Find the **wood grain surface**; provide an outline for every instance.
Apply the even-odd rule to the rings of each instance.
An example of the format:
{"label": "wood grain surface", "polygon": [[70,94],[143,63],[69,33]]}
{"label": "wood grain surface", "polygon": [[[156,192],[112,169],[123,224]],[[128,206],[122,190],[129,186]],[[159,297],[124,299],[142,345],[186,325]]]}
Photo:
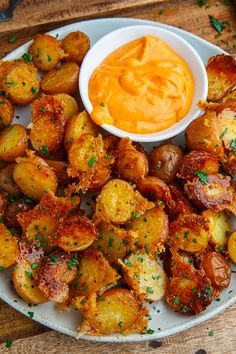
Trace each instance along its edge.
{"label": "wood grain surface", "polygon": [[[43,32],[73,22],[90,18],[109,17],[131,17],[148,19],[173,25],[189,31],[218,45],[232,54],[236,56],[236,1],[218,0],[205,1],[205,5],[200,7],[197,0],[177,0],[173,1],[159,0],[110,0],[106,1],[94,0],[79,1],[67,0],[23,0],[14,13],[14,18],[8,22],[0,23],[0,58],[31,38],[36,32]],[[107,354],[126,353],[187,354],[236,354],[236,305],[232,306],[223,313],[204,323],[177,335],[169,337],[160,341],[152,341],[139,343],[115,344],[90,343],[81,340],[79,341],[56,332],[40,325],[12,309],[7,305],[0,301],[0,354],[6,353],[15,354],[75,354],[79,353],[88,354],[95,352]],[[210,14],[226,25],[220,36],[208,20]],[[6,346],[7,338],[14,342],[9,350]],[[16,43],[9,43],[8,39],[16,36]],[[212,330],[213,336],[208,335]]]}

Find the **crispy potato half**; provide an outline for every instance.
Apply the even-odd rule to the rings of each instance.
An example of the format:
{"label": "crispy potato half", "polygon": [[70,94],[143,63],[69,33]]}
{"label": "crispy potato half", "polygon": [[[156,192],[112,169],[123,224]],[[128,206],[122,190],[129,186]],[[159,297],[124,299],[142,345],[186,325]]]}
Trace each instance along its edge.
{"label": "crispy potato half", "polygon": [[28,147],[28,139],[26,129],[21,125],[15,124],[5,128],[0,134],[0,159],[7,162],[11,162],[15,161],[16,158],[24,155],[27,147]]}
{"label": "crispy potato half", "polygon": [[33,205],[31,199],[25,197],[21,199],[8,204],[5,211],[4,219],[4,223],[5,223],[7,227],[16,229],[20,229],[21,227],[17,219],[17,215],[20,213],[26,212],[32,209],[33,207]]}
{"label": "crispy potato half", "polygon": [[204,255],[202,263],[202,267],[205,272],[206,277],[211,280],[211,285],[216,288],[220,289],[227,288],[230,282],[231,274],[231,269],[229,264],[224,257],[220,254],[216,252],[206,252],[208,253],[204,253]]}
{"label": "crispy potato half", "polygon": [[15,182],[13,176],[13,172],[15,168],[16,164],[17,163],[11,163],[4,167],[0,170],[0,188],[2,188],[2,190],[6,192],[11,196],[20,196],[22,193],[21,189],[18,186]]}
{"label": "crispy potato half", "polygon": [[32,304],[38,304],[45,303],[47,300],[43,293],[37,286],[35,281],[37,269],[39,266],[37,262],[32,263],[27,259],[23,259],[18,261],[13,271],[12,280],[13,280],[13,284],[18,295],[26,302]]}
{"label": "crispy potato half", "polygon": [[48,160],[49,159],[45,160],[48,165],[52,168],[55,173],[57,177],[59,185],[60,184],[65,185],[71,182],[71,178],[69,177],[67,172],[68,164],[67,162],[62,161]]}
{"label": "crispy potato half", "polygon": [[228,251],[230,258],[235,265],[236,263],[236,231],[234,231],[231,235],[228,242]]}
{"label": "crispy potato half", "polygon": [[0,129],[4,129],[6,126],[10,125],[14,117],[14,107],[12,103],[4,96],[0,96]]}
{"label": "crispy potato half", "polygon": [[218,101],[224,97],[229,91],[231,89],[236,85],[236,62],[233,57],[229,55],[221,54],[210,58],[206,67],[208,78],[208,101],[214,101],[212,102]]}
{"label": "crispy potato half", "polygon": [[171,200],[171,196],[169,188],[166,184],[166,183],[157,177],[152,176],[148,176],[146,177],[138,180],[136,184],[137,188],[142,195],[150,200],[155,202],[159,200],[161,200],[168,204]]}
{"label": "crispy potato half", "polygon": [[170,221],[172,221],[180,214],[189,214],[193,213],[193,208],[190,202],[187,198],[183,193],[183,192],[179,185],[175,183],[171,183],[168,187],[169,187],[170,195],[171,195],[171,199],[165,206],[165,212],[166,212],[168,216]]}
{"label": "crispy potato half", "polygon": [[8,268],[14,264],[15,264],[18,258],[19,254],[19,250],[18,243],[15,237],[11,235],[10,231],[1,223],[0,226],[0,269],[1,271]]}
{"label": "crispy potato half", "polygon": [[80,332],[92,335],[101,334],[109,334],[118,332],[127,334],[134,332],[141,333],[147,328],[147,320],[146,316],[148,312],[147,309],[142,307],[141,303],[134,296],[131,291],[121,288],[114,288],[103,293],[97,300],[95,306],[85,313],[85,319],[80,329]]}
{"label": "crispy potato half", "polygon": [[66,37],[62,39],[61,44],[61,45],[63,49],[67,54],[66,60],[76,62],[77,64],[81,64],[86,54],[90,48],[90,40],[88,36],[84,33],[80,31],[75,31],[77,32],[70,32]]}
{"label": "crispy potato half", "polygon": [[207,247],[209,239],[209,235],[208,226],[206,222],[202,216],[194,214],[190,214],[186,215],[179,215],[177,219],[170,224],[170,244],[179,249],[188,252],[194,253],[203,251]]}
{"label": "crispy potato half", "polygon": [[78,113],[78,105],[75,99],[71,96],[67,94],[63,93],[61,93],[53,95],[53,97],[63,104],[64,108],[64,112],[66,120],[75,115]]}
{"label": "crispy potato half", "polygon": [[139,250],[132,253],[129,257],[124,260],[119,262],[122,266],[122,269],[124,273],[124,279],[130,288],[134,290],[137,295],[142,299],[153,301],[158,301],[162,299],[165,294],[167,285],[167,279],[164,271],[160,264],[156,261],[155,257],[150,255],[143,250]]}
{"label": "crispy potato half", "polygon": [[202,213],[202,215],[208,224],[209,228],[210,238],[209,242],[217,249],[218,247],[222,247],[222,246],[226,248],[228,241],[228,239],[232,231],[230,218],[228,214],[227,213],[223,211],[217,212],[211,211],[213,210],[207,210]]}
{"label": "crispy potato half", "polygon": [[72,95],[76,92],[79,74],[79,67],[76,63],[72,62],[68,62],[60,65],[59,67],[54,68],[45,74],[40,83],[42,91],[47,94],[53,94],[64,93]]}

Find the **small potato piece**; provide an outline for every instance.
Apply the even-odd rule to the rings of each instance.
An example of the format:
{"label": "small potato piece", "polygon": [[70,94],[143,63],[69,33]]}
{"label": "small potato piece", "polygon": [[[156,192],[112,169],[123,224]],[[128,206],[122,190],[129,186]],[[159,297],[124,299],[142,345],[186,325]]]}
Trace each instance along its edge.
{"label": "small potato piece", "polygon": [[20,227],[20,225],[17,219],[17,214],[29,211],[33,207],[31,202],[30,199],[28,203],[25,202],[26,198],[10,203],[7,207],[5,213],[5,224],[10,228],[19,229]]}
{"label": "small potato piece", "polygon": [[[12,280],[13,280],[13,284],[18,295],[27,303],[34,304],[38,304],[45,303],[47,300],[43,293],[40,290],[36,284],[35,280],[36,276],[36,270],[32,270],[32,265],[29,260],[25,259],[19,261],[13,271]],[[37,263],[34,263],[35,267]]]}
{"label": "small potato piece", "polygon": [[208,100],[213,102],[218,101],[226,95],[230,89],[236,85],[236,62],[233,57],[229,55],[221,54],[210,58],[206,67],[208,78],[209,87],[208,88]]}
{"label": "small potato piece", "polygon": [[177,146],[173,144],[163,144],[154,148],[150,154],[149,160],[150,164],[150,176],[154,176],[159,178],[168,184],[174,182],[178,168],[182,157],[182,153],[181,149]]}
{"label": "small potato piece", "polygon": [[70,95],[75,93],[78,83],[79,71],[79,67],[76,63],[72,62],[68,62],[63,64],[60,66],[51,70],[42,78],[41,83],[41,90],[47,94],[65,93]]}
{"label": "small potato piece", "polygon": [[63,93],[59,93],[52,96],[62,103],[64,107],[64,111],[66,120],[67,120],[78,113],[78,105],[75,99],[71,96],[67,94]]}
{"label": "small potato piece", "polygon": [[13,177],[15,182],[20,188],[25,195],[34,200],[40,200],[44,193],[50,191],[55,193],[58,185],[56,174],[42,158],[35,156],[31,153],[30,157],[24,158],[19,159],[15,168],[13,172]]}
{"label": "small potato piece", "polygon": [[207,278],[210,279],[212,286],[217,288],[220,289],[227,288],[230,282],[231,273],[231,269],[229,264],[228,263],[222,255],[216,252],[208,252],[203,255],[205,256],[204,257],[202,263],[203,270],[204,270]]}
{"label": "small potato piece", "polygon": [[14,107],[12,103],[5,97],[4,96],[0,96],[0,129],[2,129],[11,124],[12,121],[14,117]]}
{"label": "small potato piece", "polygon": [[180,214],[188,214],[193,213],[193,209],[189,201],[185,196],[182,191],[179,185],[173,183],[168,186],[170,191],[171,197],[171,199],[165,207],[165,210],[168,216],[169,216],[169,220],[172,221]]}
{"label": "small potato piece", "polygon": [[148,247],[150,251],[156,250],[156,247],[161,244],[164,244],[167,238],[169,230],[168,223],[168,218],[166,214],[162,208],[155,207],[155,208],[148,210],[142,215],[137,217],[137,216],[133,217],[133,218],[128,225],[128,230],[132,230],[137,232],[138,236],[137,245],[140,247]]}
{"label": "small potato piece", "polygon": [[64,145],[66,150],[68,151],[71,147],[73,143],[80,139],[81,135],[88,134],[94,137],[96,137],[98,133],[98,130],[96,125],[91,119],[89,115],[86,111],[84,111],[74,115],[67,120],[66,124],[64,138]]}
{"label": "small potato piece", "polygon": [[226,103],[231,102],[235,102],[236,100],[236,89],[233,90],[223,98],[223,102]]}
{"label": "small potato piece", "polygon": [[8,268],[13,265],[17,261],[19,254],[19,249],[18,244],[16,238],[12,236],[9,230],[1,223],[0,226],[0,269],[3,270]]}
{"label": "small potato piece", "polygon": [[122,138],[119,143],[116,152],[116,158],[115,167],[119,177],[122,179],[133,182],[137,181],[140,178],[146,177],[148,174],[148,161],[147,156],[142,147],[134,146],[129,138]]}
{"label": "small potato piece", "polygon": [[140,251],[133,252],[128,258],[123,261],[120,261],[124,275],[124,279],[128,286],[135,291],[135,293],[146,300],[155,301],[159,301],[165,295],[167,284],[167,279],[163,269],[162,268],[155,258],[144,252],[145,251]]}
{"label": "small potato piece", "polygon": [[189,214],[187,215],[180,215],[175,221],[170,224],[170,244],[177,248],[187,252],[194,253],[203,251],[207,247],[209,238],[208,226],[203,217],[199,215],[193,214]]}
{"label": "small potato piece", "polygon": [[34,64],[39,70],[44,71],[48,71],[54,68],[65,55],[65,54],[61,48],[59,43],[56,38],[53,37],[47,34],[36,34],[31,45],[29,49],[29,53],[32,54],[33,58],[33,62]]}
{"label": "small potato piece", "polygon": [[75,251],[80,251],[85,249],[89,247],[93,242],[96,238],[97,235],[94,226],[90,220],[86,216],[78,215],[69,216],[62,221],[55,232],[58,237],[56,241],[56,244],[69,253]]}
{"label": "small potato piece", "polygon": [[27,147],[28,145],[28,139],[26,129],[21,125],[16,124],[6,127],[0,134],[0,159],[7,162],[11,162],[15,161],[16,158],[24,155]]}
{"label": "small potato piece", "polygon": [[7,73],[5,78],[4,87],[4,91],[6,91],[11,101],[17,104],[25,105],[30,103],[37,97],[39,90],[39,81],[37,77],[37,70],[32,63],[25,63],[24,61],[20,60],[13,65],[11,69]]}
{"label": "small potato piece", "polygon": [[138,180],[136,184],[139,191],[142,195],[152,201],[162,200],[166,203],[168,203],[171,199],[170,191],[167,185],[162,180],[157,177],[149,176],[146,177]]}
{"label": "small potato piece", "polygon": [[67,173],[68,163],[62,161],[46,160],[45,160],[48,165],[52,168],[55,173],[57,177],[59,185],[60,184],[65,185],[71,182],[71,178],[69,177]]}
{"label": "small potato piece", "polygon": [[9,164],[5,167],[0,170],[0,188],[1,188],[11,196],[18,196],[22,194],[22,192],[21,190],[15,182],[13,176],[13,172],[15,168],[16,164],[14,163],[10,163],[12,164]]}
{"label": "small potato piece", "polygon": [[212,289],[210,285],[208,280],[196,274],[194,274],[186,277],[178,276],[172,278],[169,285],[168,293],[167,298],[167,302],[172,309],[184,315],[195,315],[202,312],[211,303],[212,299]]}
{"label": "small potato piece", "polygon": [[228,242],[228,250],[230,258],[235,265],[236,263],[236,231],[234,231],[231,235]]}
{"label": "small potato piece", "polygon": [[219,212],[215,212],[211,210],[207,210],[202,213],[202,215],[208,224],[209,228],[210,238],[209,242],[214,246],[215,246],[217,250],[217,247],[221,246],[226,247],[228,242],[228,238],[232,231],[231,228],[231,224],[229,215],[225,212],[223,211]]}
{"label": "small potato piece", "polygon": [[219,166],[218,159],[214,156],[204,151],[191,151],[191,152],[184,156],[181,162],[179,170],[177,174],[177,177],[185,180],[189,180],[193,178],[195,176],[195,172],[199,171],[200,170],[204,170],[207,175],[211,175],[218,174],[219,170]]}
{"label": "small potato piece", "polygon": [[77,64],[81,64],[86,54],[90,48],[90,40],[88,36],[84,33],[80,31],[75,31],[77,32],[70,32],[66,37],[62,39],[61,43],[62,47],[64,50],[68,55],[65,60],[76,62]]}
{"label": "small potato piece", "polygon": [[129,290],[121,288],[113,288],[102,294],[103,301],[97,300],[95,309],[93,309],[84,314],[85,316],[85,320],[82,325],[81,330],[82,333],[86,333],[92,335],[101,334],[109,334],[118,332],[125,333],[135,332],[142,333],[147,326],[147,320],[144,315],[147,315],[147,310],[141,308],[141,303],[135,299],[134,295]]}

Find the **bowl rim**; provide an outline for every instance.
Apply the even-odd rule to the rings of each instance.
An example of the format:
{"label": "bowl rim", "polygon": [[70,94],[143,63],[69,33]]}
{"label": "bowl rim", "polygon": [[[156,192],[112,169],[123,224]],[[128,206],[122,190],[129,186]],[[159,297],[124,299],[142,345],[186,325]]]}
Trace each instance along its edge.
{"label": "bowl rim", "polygon": [[[98,40],[90,49],[87,53],[81,65],[79,79],[79,90],[82,101],[86,110],[87,110],[90,115],[93,107],[88,95],[88,82],[94,70],[91,73],[87,80],[85,77],[88,63],[91,56],[96,56],[96,52],[102,44],[117,35],[128,31],[129,33],[141,30],[146,30],[148,36],[148,30],[151,31],[157,32],[171,36],[188,49],[195,58],[197,64],[198,64],[201,75],[199,79],[201,83],[201,88],[202,92],[201,99],[206,99],[208,91],[208,80],[205,66],[200,56],[193,46],[191,45],[184,39],[177,34],[167,29],[160,28],[153,25],[133,25],[123,27],[110,32]],[[193,102],[187,115],[192,114],[185,122],[186,115],[178,122],[168,128],[155,133],[141,134],[132,133],[121,129],[113,125],[103,124],[101,126],[105,131],[121,138],[128,137],[133,141],[140,142],[157,142],[172,138],[185,130],[187,126],[203,112],[200,108],[197,108],[195,112],[191,114],[193,107]],[[109,55],[115,50],[135,39],[128,39],[124,43],[109,51],[97,65],[96,67]],[[137,39],[142,37],[146,34],[141,34],[135,38]],[[180,55],[185,61],[186,62],[185,56]],[[166,40],[162,38],[162,40]]]}

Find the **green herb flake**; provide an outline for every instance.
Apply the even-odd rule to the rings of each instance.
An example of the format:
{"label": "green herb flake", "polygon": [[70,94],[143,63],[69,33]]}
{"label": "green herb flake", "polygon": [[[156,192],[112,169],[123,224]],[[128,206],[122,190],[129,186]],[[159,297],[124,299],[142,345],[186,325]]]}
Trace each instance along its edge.
{"label": "green herb flake", "polygon": [[52,59],[50,55],[48,55],[48,62],[51,62],[52,60]]}
{"label": "green herb flake", "polygon": [[112,157],[112,155],[107,153],[106,155],[105,153],[105,158],[108,159]]}
{"label": "green herb flake", "polygon": [[187,313],[188,311],[188,307],[187,306],[183,306],[182,311],[184,312],[182,313]]}
{"label": "green herb flake", "polygon": [[225,25],[213,16],[211,15],[209,15],[209,18],[212,25],[216,30],[219,33],[221,33],[225,26]]}
{"label": "green herb flake", "polygon": [[88,285],[86,284],[82,289],[83,292],[86,292],[88,289]]}
{"label": "green herb flake", "polygon": [[100,106],[105,107],[105,103],[103,101],[102,103],[101,101]]}
{"label": "green herb flake", "polygon": [[52,253],[49,255],[50,259],[54,262],[57,262],[59,258],[55,255]]}
{"label": "green herb flake", "polygon": [[204,293],[207,295],[211,295],[212,293],[212,287],[209,285],[207,285],[204,289]]}
{"label": "green herb flake", "polygon": [[28,315],[31,320],[34,316],[34,312],[30,312],[29,310]]}
{"label": "green herb flake", "polygon": [[187,275],[183,274],[180,275],[185,279],[189,279],[189,277]]}
{"label": "green herb flake", "polygon": [[119,328],[122,328],[123,324],[123,322],[121,320],[118,324]]}
{"label": "green herb flake", "polygon": [[204,184],[204,185],[208,183],[208,176],[204,170],[202,169],[200,170],[195,172],[194,175],[196,175],[199,179],[202,184]]}
{"label": "green herb flake", "polygon": [[224,252],[225,251],[225,247],[222,245],[218,247],[217,250],[219,252]]}
{"label": "green herb flake", "polygon": [[9,38],[8,39],[8,43],[16,43],[16,37],[11,37]]}
{"label": "green herb flake", "polygon": [[223,132],[219,135],[219,138],[222,139],[227,132],[228,130],[228,128],[225,128]]}
{"label": "green herb flake", "polygon": [[33,274],[30,272],[29,271],[25,271],[25,275],[28,276],[31,281],[34,279]]}
{"label": "green herb flake", "polygon": [[133,265],[128,259],[124,259],[124,264],[132,267]]}
{"label": "green herb flake", "polygon": [[221,300],[219,297],[215,299],[217,302],[220,302]]}
{"label": "green herb flake", "polygon": [[213,335],[214,337],[214,332],[212,330],[208,332],[208,336],[212,337]]}
{"label": "green herb flake", "polygon": [[155,168],[159,170],[161,167],[161,162],[159,161],[155,164]]}
{"label": "green herb flake", "polygon": [[97,162],[97,157],[93,156],[89,159],[88,164],[88,166],[91,167]]}
{"label": "green herb flake", "polygon": [[17,85],[17,82],[11,82],[7,81],[6,84],[8,87],[13,87]]}
{"label": "green herb flake", "polygon": [[31,62],[33,58],[33,56],[32,55],[28,53],[24,53],[22,57],[26,63]]}
{"label": "green herb flake", "polygon": [[149,294],[153,294],[153,290],[152,287],[147,287],[146,290]]}
{"label": "green herb flake", "polygon": [[193,241],[192,242],[196,244],[197,243],[197,239],[195,238],[191,240]]}
{"label": "green herb flake", "polygon": [[228,6],[230,4],[230,0],[223,0],[223,4],[226,6]]}
{"label": "green herb flake", "polygon": [[133,219],[137,219],[140,215],[139,213],[133,211],[131,214]]}
{"label": "green herb flake", "polygon": [[38,263],[34,262],[33,264],[32,262],[31,268],[34,270],[38,269],[39,266]]}
{"label": "green herb flake", "polygon": [[164,202],[162,200],[158,200],[157,203],[158,206],[160,206],[164,205]]}
{"label": "green herb flake", "polygon": [[3,271],[5,269],[4,266],[0,266],[0,271]]}
{"label": "green herb flake", "polygon": [[173,301],[174,304],[179,304],[179,296],[174,296]]}
{"label": "green herb flake", "polygon": [[41,152],[44,154],[47,154],[48,153],[48,149],[46,145],[44,145],[42,149],[41,148]]}
{"label": "green herb flake", "polygon": [[45,108],[40,108],[40,112],[45,113]]}
{"label": "green herb flake", "polygon": [[202,7],[205,5],[206,5],[206,0],[199,0],[197,1],[199,6]]}
{"label": "green herb flake", "polygon": [[98,294],[97,299],[100,301],[105,301],[105,298],[99,295]]}
{"label": "green herb flake", "polygon": [[143,262],[143,258],[141,257],[137,257],[137,262],[142,263]]}
{"label": "green herb flake", "polygon": [[112,248],[114,239],[110,237],[108,241],[108,247],[111,248]]}
{"label": "green herb flake", "polygon": [[147,329],[146,333],[149,334],[153,334],[155,331],[151,329]]}
{"label": "green herb flake", "polygon": [[233,139],[230,144],[230,146],[232,150],[236,150],[236,139]]}
{"label": "green herb flake", "polygon": [[70,259],[68,262],[68,269],[71,270],[72,270],[73,266],[75,266],[79,264],[78,260],[76,259]]}
{"label": "green herb flake", "polygon": [[139,276],[137,274],[133,274],[132,279],[137,279]]}
{"label": "green herb flake", "polygon": [[6,346],[7,348],[11,348],[11,347],[13,343],[14,342],[10,339],[7,339],[6,342]]}
{"label": "green herb flake", "polygon": [[38,88],[35,86],[34,86],[31,88],[31,92],[34,94],[36,94],[38,92]]}
{"label": "green herb flake", "polygon": [[144,222],[147,222],[148,220],[145,216],[143,219]]}
{"label": "green herb flake", "polygon": [[162,277],[159,275],[155,275],[157,276],[153,275],[152,274],[152,279],[154,280],[158,280]]}
{"label": "green herb flake", "polygon": [[8,103],[4,101],[0,101],[0,105],[6,104]]}

